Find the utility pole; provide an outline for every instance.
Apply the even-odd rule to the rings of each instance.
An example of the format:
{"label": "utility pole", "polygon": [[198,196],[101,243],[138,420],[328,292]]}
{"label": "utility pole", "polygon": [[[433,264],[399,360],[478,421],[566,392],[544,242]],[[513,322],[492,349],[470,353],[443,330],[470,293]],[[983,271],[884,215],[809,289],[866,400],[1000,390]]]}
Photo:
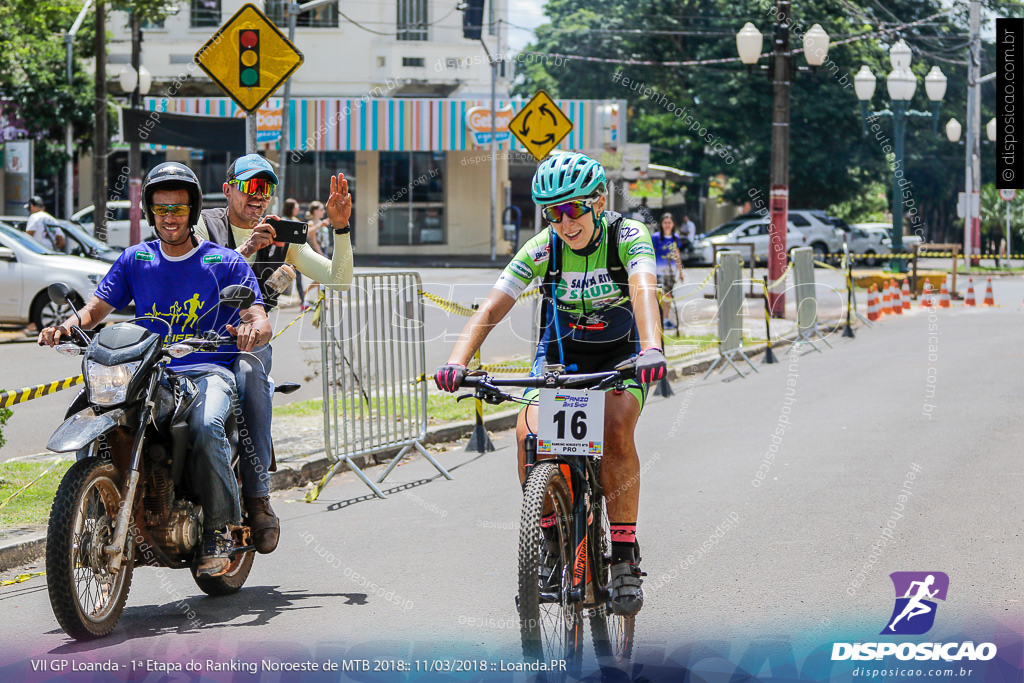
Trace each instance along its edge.
{"label": "utility pole", "polygon": [[965,165],[965,194],[966,202],[964,236],[964,253],[969,256],[971,265],[979,265],[980,243],[980,124],[981,119],[980,104],[980,66],[981,52],[980,29],[980,0],[971,0],[969,12],[969,53],[966,154]]}
{"label": "utility pole", "polygon": [[[141,240],[141,177],[142,173],[140,144],[136,138],[130,144],[129,161],[130,177],[129,181],[130,217],[130,232],[129,241],[130,245],[138,244]],[[135,74],[135,86],[131,95],[131,109],[140,109],[141,101],[141,23],[137,11],[133,9],[130,13],[130,23],[132,40],[131,64]]]}
{"label": "utility pole", "polygon": [[107,170],[108,140],[106,70],[106,51],[105,0],[98,0],[96,5],[94,49],[95,61],[94,135],[93,174],[94,233],[97,239],[107,242],[107,214],[106,210],[107,192]]}
{"label": "utility pole", "polygon": [[[774,98],[771,143],[770,206],[771,223],[769,244],[768,277],[773,282],[781,278],[787,266],[787,241],[789,166],[789,142],[791,55],[789,43],[789,21],[791,9],[791,0],[776,0],[778,22],[774,30],[773,85]],[[785,291],[768,290],[768,302],[772,317],[781,318],[785,316]]]}

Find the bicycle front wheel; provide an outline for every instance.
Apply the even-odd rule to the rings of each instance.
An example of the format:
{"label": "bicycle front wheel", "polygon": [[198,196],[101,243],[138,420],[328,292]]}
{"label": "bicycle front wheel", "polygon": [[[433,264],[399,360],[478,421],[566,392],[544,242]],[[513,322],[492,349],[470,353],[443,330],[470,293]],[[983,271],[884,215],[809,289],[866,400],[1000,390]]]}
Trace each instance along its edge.
{"label": "bicycle front wheel", "polygon": [[[534,465],[525,486],[522,511],[519,548],[519,597],[518,601],[523,652],[526,659],[540,661],[565,660],[569,671],[578,669],[582,648],[581,608],[579,602],[569,602],[567,597],[572,568],[571,532],[572,506],[568,483],[556,463],[541,463]],[[549,514],[554,514],[555,524],[542,533],[541,518]]]}

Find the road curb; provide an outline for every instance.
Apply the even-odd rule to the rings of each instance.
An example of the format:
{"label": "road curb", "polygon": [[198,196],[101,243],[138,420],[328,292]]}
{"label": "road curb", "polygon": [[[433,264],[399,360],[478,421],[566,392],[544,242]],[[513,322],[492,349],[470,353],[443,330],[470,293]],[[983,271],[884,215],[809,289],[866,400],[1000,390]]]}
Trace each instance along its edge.
{"label": "road curb", "polygon": [[[269,485],[272,491],[296,488],[321,479],[331,466],[331,462],[322,451],[307,455],[298,460],[279,462],[277,471],[271,473]],[[0,571],[5,571],[34,561],[45,555],[45,531],[40,531],[0,542]],[[715,361],[718,355],[717,351],[709,351],[671,365],[668,372],[668,379],[672,381],[705,372]],[[474,419],[445,425],[428,430],[421,443],[427,445],[456,441],[471,434],[475,425]],[[487,431],[502,431],[515,427],[519,410],[512,409],[483,418]],[[360,468],[387,463],[398,454],[400,448],[396,447],[372,454],[352,457],[353,462]],[[753,358],[765,352],[767,345],[763,343],[743,349],[749,358]],[[825,331],[834,331],[843,326],[844,321],[826,321],[818,324]],[[772,348],[777,349],[791,344],[795,338],[795,333],[773,342]],[[338,472],[349,471],[343,463]]]}

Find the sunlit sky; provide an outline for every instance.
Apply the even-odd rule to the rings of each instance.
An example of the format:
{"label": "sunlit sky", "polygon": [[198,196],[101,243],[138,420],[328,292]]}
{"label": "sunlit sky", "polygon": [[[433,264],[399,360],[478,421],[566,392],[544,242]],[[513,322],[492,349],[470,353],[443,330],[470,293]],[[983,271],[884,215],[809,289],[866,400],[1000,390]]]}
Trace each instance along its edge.
{"label": "sunlit sky", "polygon": [[528,31],[510,27],[508,33],[511,52],[520,50],[533,39],[533,29],[547,21],[543,13],[544,0],[509,0],[509,20],[513,25],[525,27]]}

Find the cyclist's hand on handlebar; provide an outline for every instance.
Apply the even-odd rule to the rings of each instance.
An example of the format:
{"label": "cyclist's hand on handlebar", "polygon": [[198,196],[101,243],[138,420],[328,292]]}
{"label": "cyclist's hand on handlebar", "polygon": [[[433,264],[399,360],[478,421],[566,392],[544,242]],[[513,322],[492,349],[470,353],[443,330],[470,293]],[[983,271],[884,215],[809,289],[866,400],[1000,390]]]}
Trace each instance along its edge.
{"label": "cyclist's hand on handlebar", "polygon": [[237,328],[229,324],[224,327],[231,336],[236,337],[236,345],[240,351],[247,352],[251,350],[260,343],[260,333],[254,325],[243,323]]}
{"label": "cyclist's hand on handlebar", "polygon": [[437,367],[434,374],[435,383],[440,390],[452,393],[458,390],[467,374],[467,369],[464,365],[453,363],[450,363]]}
{"label": "cyclist's hand on handlebar", "polygon": [[661,380],[666,376],[667,370],[667,362],[665,356],[660,349],[652,347],[641,352],[636,365],[636,376],[643,384]]}

